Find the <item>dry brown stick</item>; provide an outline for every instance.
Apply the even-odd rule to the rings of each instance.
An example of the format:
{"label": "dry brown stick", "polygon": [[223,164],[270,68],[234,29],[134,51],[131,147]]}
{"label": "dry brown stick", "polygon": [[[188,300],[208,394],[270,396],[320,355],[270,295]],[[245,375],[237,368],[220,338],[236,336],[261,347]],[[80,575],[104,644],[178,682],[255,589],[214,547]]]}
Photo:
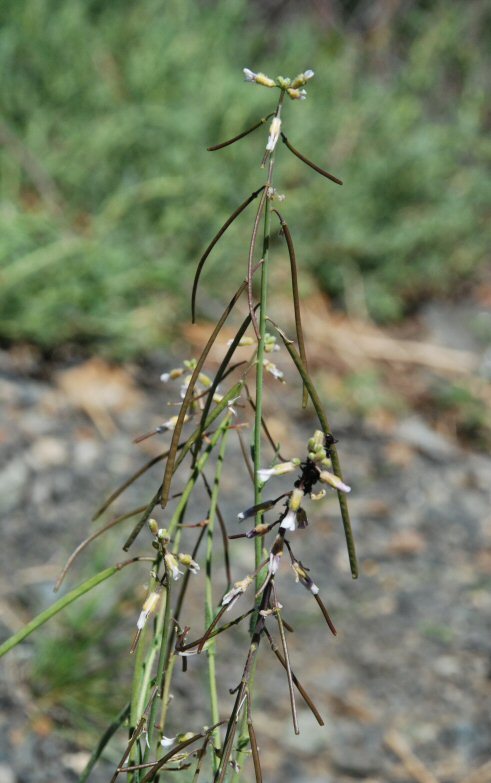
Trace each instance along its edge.
{"label": "dry brown stick", "polygon": [[256,736],[252,720],[251,701],[249,690],[247,688],[246,695],[247,717],[247,725],[252,754],[255,773],[256,783],[262,783],[263,780],[259,753]]}
{"label": "dry brown stick", "polygon": [[[297,689],[306,703],[308,705],[317,721],[320,726],[325,726],[324,721],[312,700],[301,684],[293,671],[292,672],[292,679]],[[285,670],[286,670],[286,663],[273,640],[267,628],[264,628],[264,632],[267,637],[273,652]]]}
{"label": "dry brown stick", "polygon": [[469,773],[460,783],[491,783],[491,761],[488,761],[483,765]]}
{"label": "dry brown stick", "polygon": [[385,735],[384,740],[385,745],[400,759],[406,772],[418,783],[438,783],[438,780],[416,756],[411,749],[403,736],[394,730],[391,730]]}
{"label": "dry brown stick", "polygon": [[275,616],[278,624],[283,651],[288,682],[290,701],[294,731],[297,736],[300,733],[296,709],[294,688],[288,650],[285,633],[281,616],[281,611],[279,603],[277,599],[276,591],[274,581],[272,581],[272,588],[274,603]]}

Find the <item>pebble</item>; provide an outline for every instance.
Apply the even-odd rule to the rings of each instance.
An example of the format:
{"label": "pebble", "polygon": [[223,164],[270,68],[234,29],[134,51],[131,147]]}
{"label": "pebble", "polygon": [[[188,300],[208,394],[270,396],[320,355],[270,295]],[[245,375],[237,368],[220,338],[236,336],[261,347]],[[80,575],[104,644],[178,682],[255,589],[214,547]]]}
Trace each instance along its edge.
{"label": "pebble", "polygon": [[15,783],[15,776],[13,771],[10,766],[4,763],[0,763],[0,783]]}
{"label": "pebble", "polygon": [[458,451],[455,445],[448,439],[434,430],[419,416],[413,415],[400,422],[396,429],[395,436],[411,446],[415,448],[428,457],[438,462],[457,458]]}

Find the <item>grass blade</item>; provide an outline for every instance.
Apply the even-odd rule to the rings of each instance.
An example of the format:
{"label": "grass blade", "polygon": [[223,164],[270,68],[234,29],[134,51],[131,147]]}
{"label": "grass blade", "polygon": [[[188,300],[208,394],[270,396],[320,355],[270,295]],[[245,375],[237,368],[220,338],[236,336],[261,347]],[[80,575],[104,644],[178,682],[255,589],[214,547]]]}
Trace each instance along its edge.
{"label": "grass blade", "polygon": [[81,774],[78,780],[78,783],[85,783],[100,757],[104,749],[114,735],[129,716],[130,712],[130,703],[128,703],[119,714],[116,718],[106,729],[102,735],[87,764]]}
{"label": "grass blade", "polygon": [[36,630],[69,605],[131,563],[139,561],[148,561],[153,562],[153,558],[149,557],[136,557],[124,562],[119,563],[104,570],[87,580],[60,599],[51,606],[39,614],[16,633],[7,639],[0,647],[0,658],[16,646]]}

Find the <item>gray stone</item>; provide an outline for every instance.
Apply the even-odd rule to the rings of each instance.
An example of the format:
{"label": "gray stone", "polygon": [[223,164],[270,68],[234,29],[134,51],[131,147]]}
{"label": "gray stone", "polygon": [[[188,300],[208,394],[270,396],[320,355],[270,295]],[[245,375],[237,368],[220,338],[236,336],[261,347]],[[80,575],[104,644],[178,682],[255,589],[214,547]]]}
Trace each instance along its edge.
{"label": "gray stone", "polygon": [[396,437],[412,446],[433,460],[440,461],[457,458],[458,454],[454,443],[432,429],[420,416],[414,415],[403,420],[398,426],[396,430]]}
{"label": "gray stone", "polygon": [[330,754],[333,765],[341,772],[358,776],[380,772],[384,752],[382,744],[382,732],[380,727],[356,723],[343,719],[336,719],[330,733]]}

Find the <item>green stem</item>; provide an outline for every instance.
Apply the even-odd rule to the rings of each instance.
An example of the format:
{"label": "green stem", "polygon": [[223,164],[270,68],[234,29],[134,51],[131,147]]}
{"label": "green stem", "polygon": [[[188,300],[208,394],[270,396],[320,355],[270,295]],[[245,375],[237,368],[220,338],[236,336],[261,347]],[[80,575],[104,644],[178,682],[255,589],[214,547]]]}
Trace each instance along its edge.
{"label": "green stem", "polygon": [[[228,431],[224,431],[218,456],[215,478],[212,490],[207,530],[206,571],[205,594],[205,627],[209,628],[214,618],[213,584],[212,579],[213,538],[221,476],[227,442]],[[207,647],[208,669],[211,721],[213,725],[219,722],[219,713],[216,674],[216,642],[212,640]],[[220,748],[221,744],[219,726],[212,732],[214,748]],[[217,772],[219,764],[219,758],[213,752],[213,772]]]}
{"label": "green stem", "polygon": [[[260,299],[259,337],[257,354],[255,415],[253,455],[254,467],[254,501],[255,505],[260,503],[262,498],[262,485],[258,478],[258,471],[261,466],[261,427],[263,411],[263,394],[265,339],[266,329],[269,257],[269,252],[271,225],[271,203],[268,191],[272,186],[275,154],[274,149],[270,156],[267,182],[265,187],[266,197],[264,208],[264,218],[262,256]],[[262,560],[262,538],[258,536],[255,540],[255,567],[258,568]],[[280,116],[285,93],[282,90],[275,114],[276,118]],[[258,573],[256,577],[256,591],[260,588],[262,580],[262,574]],[[256,515],[256,524],[260,523],[260,516]]]}
{"label": "green stem", "polygon": [[[271,226],[271,203],[268,191],[272,186],[275,157],[274,149],[269,160],[268,176],[266,186],[266,196],[264,212],[262,257],[260,299],[259,338],[257,353],[256,380],[255,417],[253,448],[254,476],[254,505],[259,504],[262,500],[262,485],[258,478],[258,472],[261,467],[261,438],[263,411],[264,354],[267,312],[268,276],[268,266]],[[246,709],[241,718],[239,733],[239,747],[243,746],[248,738]],[[255,540],[255,566],[258,570],[263,558],[262,545],[262,539],[259,535]],[[254,656],[251,666],[249,681],[249,692],[252,701],[256,660]],[[259,569],[256,576],[256,593],[260,588],[264,579],[264,569]],[[285,94],[282,90],[276,111],[275,116],[280,117]],[[256,606],[256,611],[252,617],[251,624],[251,632],[254,632],[258,614]],[[240,767],[245,754],[241,750],[237,754],[237,762]],[[234,773],[232,781],[238,780],[240,773]],[[259,513],[255,521],[256,525],[261,522]]]}
{"label": "green stem", "polygon": [[197,480],[200,474],[204,469],[213,449],[229,427],[231,414],[227,414],[215,432],[210,438],[208,446],[201,456],[197,461],[185,488],[179,500],[178,504],[169,524],[168,531],[171,537],[178,526],[182,512],[188,501]]}
{"label": "green stem", "polygon": [[[172,577],[166,567],[166,581],[165,590],[162,597],[162,601],[165,601],[165,606],[161,642],[156,677],[156,684],[160,689],[164,673],[165,663],[168,658],[167,651],[171,626],[171,589]],[[148,723],[148,743],[145,750],[143,762],[147,762],[152,748],[155,734],[155,723],[158,712],[159,704],[159,700],[156,696],[152,703]]]}

